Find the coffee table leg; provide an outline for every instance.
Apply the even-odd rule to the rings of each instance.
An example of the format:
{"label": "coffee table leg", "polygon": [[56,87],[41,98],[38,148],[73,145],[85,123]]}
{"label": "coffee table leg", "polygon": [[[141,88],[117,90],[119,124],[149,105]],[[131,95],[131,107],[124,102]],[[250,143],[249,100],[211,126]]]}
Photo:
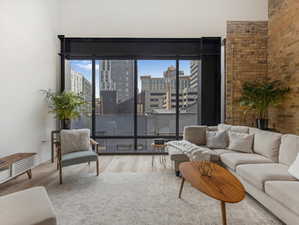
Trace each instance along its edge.
{"label": "coffee table leg", "polygon": [[222,219],[223,225],[227,225],[226,215],[226,211],[225,202],[221,201],[221,205]]}
{"label": "coffee table leg", "polygon": [[179,198],[180,200],[182,192],[185,180],[182,176],[181,186],[180,187],[178,199]]}

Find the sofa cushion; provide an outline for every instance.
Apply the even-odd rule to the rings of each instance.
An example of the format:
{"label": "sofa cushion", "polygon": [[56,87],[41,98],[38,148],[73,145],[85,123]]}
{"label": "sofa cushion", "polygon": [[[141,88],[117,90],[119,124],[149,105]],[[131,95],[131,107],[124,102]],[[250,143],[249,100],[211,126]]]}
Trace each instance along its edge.
{"label": "sofa cushion", "polygon": [[238,126],[223,124],[219,124],[218,126],[218,130],[225,130],[234,132],[239,133],[249,133],[249,127],[245,126]]}
{"label": "sofa cushion", "polygon": [[257,188],[263,191],[264,191],[264,183],[267,181],[293,181],[297,180],[293,178],[288,172],[288,168],[286,165],[275,163],[267,163],[263,164],[253,164],[241,165],[237,166],[236,171],[240,176],[248,182],[255,186]]}
{"label": "sofa cushion", "polygon": [[253,148],[254,152],[262,155],[270,159],[274,162],[278,162],[278,156],[281,139],[282,134],[277,133],[273,132],[265,131],[259,131],[254,134],[254,143]]}
{"label": "sofa cushion", "polygon": [[183,139],[188,141],[194,144],[199,145],[205,145],[206,143],[206,136],[207,126],[185,126],[184,129],[184,135]]}
{"label": "sofa cushion", "polygon": [[228,137],[226,129],[221,131],[207,131],[206,133],[207,147],[210,148],[226,148],[228,145]]}
{"label": "sofa cushion", "polygon": [[249,127],[249,134],[255,134],[259,132],[263,132],[263,130],[257,128],[251,127]]}
{"label": "sofa cushion", "polygon": [[54,209],[47,194],[45,187],[34,187],[25,190],[6,195],[0,197],[0,205],[1,213],[0,211],[1,224],[6,225],[15,225],[20,224],[25,225],[57,225],[56,218]]}
{"label": "sofa cushion", "polygon": [[230,150],[243,152],[248,153],[252,153],[253,141],[254,136],[253,134],[239,133],[229,131],[228,133],[229,139],[229,144],[228,149]]}
{"label": "sofa cushion", "polygon": [[299,136],[290,134],[285,134],[287,135],[283,135],[281,139],[281,143],[279,153],[279,163],[282,163],[286,165],[291,165],[299,152]]}
{"label": "sofa cushion", "polygon": [[221,154],[228,153],[234,153],[236,152],[226,149],[213,149],[213,150],[216,154],[220,156]]}
{"label": "sofa cushion", "polygon": [[220,158],[223,164],[232,169],[235,170],[238,165],[247,164],[267,163],[272,163],[272,161],[267,158],[257,154],[249,153],[240,153],[234,152],[236,153],[228,153],[222,154],[221,153]]}
{"label": "sofa cushion", "polygon": [[287,208],[291,210],[298,215],[299,215],[299,197],[298,193],[299,187],[299,181],[266,181],[265,184],[265,192],[274,199],[278,202],[283,205]]}

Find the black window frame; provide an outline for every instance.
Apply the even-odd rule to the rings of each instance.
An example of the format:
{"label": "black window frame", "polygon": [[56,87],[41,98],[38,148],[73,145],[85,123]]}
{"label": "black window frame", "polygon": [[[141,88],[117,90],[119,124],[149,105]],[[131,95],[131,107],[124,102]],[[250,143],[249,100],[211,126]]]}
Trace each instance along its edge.
{"label": "black window frame", "polygon": [[[201,85],[200,92],[201,100],[198,105],[198,119],[197,124],[214,125],[220,122],[220,90],[221,80],[220,76],[221,38],[216,37],[202,38],[129,38],[67,38],[63,35],[59,35],[61,46],[59,55],[61,59],[61,91],[65,90],[65,59],[88,60],[92,60],[92,130],[92,138],[99,139],[134,139],[134,149],[131,153],[138,151],[138,139],[152,139],[159,138],[174,139],[178,140],[182,138],[179,132],[180,100],[180,94],[179,69],[180,60],[205,60],[201,63],[202,67],[202,71],[208,71],[202,78],[208,85]],[[95,85],[96,70],[95,68],[96,60],[112,60],[115,59],[134,60],[134,131],[134,135],[124,136],[100,136],[96,135],[96,121],[95,108],[96,104],[95,97]],[[149,135],[138,135],[138,119],[137,121],[138,113],[137,88],[138,80],[138,68],[137,61],[146,59],[157,60],[176,60],[176,129],[174,135],[161,135],[157,136]],[[130,43],[131,48],[135,55],[130,54],[116,53],[114,48],[114,55],[107,56],[97,51],[100,49],[105,49],[105,43],[124,43],[124,47],[125,51],[130,52],[131,50],[125,46],[126,43]],[[165,52],[160,52],[156,55],[151,52],[148,46],[159,45],[163,46],[163,43],[167,43]],[[187,46],[194,46],[198,48],[197,51],[190,49],[190,54],[185,50],[180,47],[185,44]],[[215,92],[213,102],[207,99],[208,94],[211,90]],[[77,46],[78,53],[74,52],[71,47],[74,42]],[[94,52],[90,46],[97,46],[97,43],[100,47]],[[179,43],[177,48],[171,49],[171,43],[175,46]],[[143,47],[139,52],[136,46]],[[208,73],[214,74],[210,78]],[[106,50],[106,54],[108,54],[110,49]],[[208,112],[210,108],[214,112]],[[114,153],[119,154],[119,152]]]}

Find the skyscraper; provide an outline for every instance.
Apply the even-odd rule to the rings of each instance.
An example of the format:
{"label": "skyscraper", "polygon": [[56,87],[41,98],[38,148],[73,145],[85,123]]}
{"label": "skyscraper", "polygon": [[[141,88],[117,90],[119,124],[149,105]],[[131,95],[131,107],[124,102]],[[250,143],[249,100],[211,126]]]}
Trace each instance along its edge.
{"label": "skyscraper", "polygon": [[82,73],[72,70],[70,64],[68,63],[66,63],[65,81],[65,88],[67,91],[71,91],[77,94],[79,94],[83,96],[85,100],[91,102],[92,94],[92,87],[91,83]]}
{"label": "skyscraper", "polygon": [[192,60],[190,64],[191,74],[190,88],[196,88],[198,87],[200,83],[201,67],[201,61],[199,60]]}
{"label": "skyscraper", "polygon": [[104,60],[100,62],[100,91],[116,91],[116,100],[118,104],[132,98],[134,94],[134,60]]}
{"label": "skyscraper", "polygon": [[[141,81],[141,90],[145,95],[145,112],[152,112],[153,109],[163,109],[170,110],[176,107],[176,69],[174,66],[170,66],[163,74],[163,77],[153,77],[149,75],[142,76],[140,77]],[[179,86],[180,90],[179,91],[180,95],[179,96],[180,100],[179,101],[180,107],[183,107],[184,102],[183,99],[184,95],[183,93],[185,89],[188,89],[186,92],[188,94],[190,84],[190,76],[184,75],[184,71],[179,71]],[[188,102],[184,103],[187,104]]]}

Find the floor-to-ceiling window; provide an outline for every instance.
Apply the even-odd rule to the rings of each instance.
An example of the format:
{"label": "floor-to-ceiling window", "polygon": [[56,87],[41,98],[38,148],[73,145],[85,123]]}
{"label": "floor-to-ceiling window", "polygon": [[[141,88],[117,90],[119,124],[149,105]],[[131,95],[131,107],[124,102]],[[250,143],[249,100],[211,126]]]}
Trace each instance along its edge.
{"label": "floor-to-ceiling window", "polygon": [[88,107],[79,119],[72,121],[73,128],[90,128],[92,135],[100,144],[101,153],[155,152],[151,145],[154,139],[161,138],[172,140],[182,138],[184,126],[199,124],[215,125],[218,121],[219,77],[219,38],[187,39],[140,39],[70,38],[59,36],[61,43],[61,89],[82,94],[88,103]]}
{"label": "floor-to-ceiling window", "polygon": [[[72,128],[89,128],[94,131],[94,136],[101,145],[101,151],[118,153],[139,151],[148,152],[153,151],[151,144],[155,138],[177,139],[181,137],[184,126],[198,124],[198,106],[197,101],[200,72],[200,60],[141,60],[116,60],[104,59],[102,60],[68,60],[66,63],[65,82],[67,90],[82,94],[89,104],[88,110],[78,119],[72,122]],[[94,116],[91,109],[94,101]],[[94,62],[94,71],[92,66]]]}
{"label": "floor-to-ceiling window", "polygon": [[139,109],[137,119],[137,135],[142,138],[138,138],[138,147],[141,149],[153,150],[151,144],[154,138],[161,137],[172,139],[176,139],[176,103],[175,99],[176,89],[176,60],[138,60],[137,63],[138,72],[137,74],[138,84],[137,88]]}
{"label": "floor-to-ceiling window", "polygon": [[72,120],[72,128],[87,128],[92,129],[92,82],[93,84],[92,75],[92,60],[66,60],[65,65],[65,88],[67,91],[71,91],[77,94],[82,95],[85,100],[88,104],[82,111],[81,117],[75,120]]}
{"label": "floor-to-ceiling window", "polygon": [[200,113],[201,111],[200,97],[201,91],[201,60],[179,60],[179,68],[185,73],[179,76],[179,108],[179,133],[182,134],[184,127],[201,123]]}
{"label": "floor-to-ceiling window", "polygon": [[94,134],[101,146],[101,151],[116,152],[129,152],[135,150],[134,141],[134,73],[134,60],[95,60],[96,68],[95,84],[96,88],[95,101],[96,105],[95,114],[95,134]]}

